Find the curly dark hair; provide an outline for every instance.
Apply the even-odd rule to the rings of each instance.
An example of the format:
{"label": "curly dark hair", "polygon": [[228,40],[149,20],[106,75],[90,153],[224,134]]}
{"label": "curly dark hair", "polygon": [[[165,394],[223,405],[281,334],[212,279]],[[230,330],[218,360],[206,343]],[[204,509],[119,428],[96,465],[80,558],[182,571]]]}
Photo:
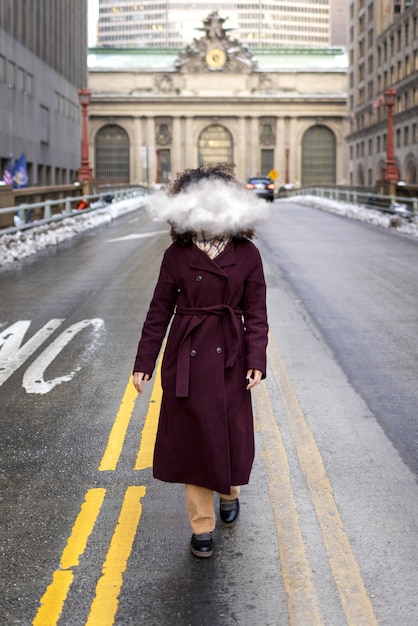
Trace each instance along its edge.
{"label": "curly dark hair", "polygon": [[[220,162],[215,164],[204,164],[194,169],[187,169],[177,175],[177,178],[169,185],[168,192],[169,196],[177,195],[191,185],[199,182],[204,179],[214,179],[239,184],[233,174],[235,163]],[[183,246],[191,244],[194,232],[190,231],[180,233],[176,231],[175,227],[172,223],[170,233],[172,240]],[[254,229],[250,228],[234,234],[234,239],[252,239],[255,235]]]}
{"label": "curly dark hair", "polygon": [[227,182],[237,182],[233,174],[233,170],[236,164],[224,162],[213,164],[204,164],[195,169],[187,169],[178,174],[176,179],[172,181],[167,192],[170,196],[178,194],[192,184],[196,183],[204,179],[221,179]]}

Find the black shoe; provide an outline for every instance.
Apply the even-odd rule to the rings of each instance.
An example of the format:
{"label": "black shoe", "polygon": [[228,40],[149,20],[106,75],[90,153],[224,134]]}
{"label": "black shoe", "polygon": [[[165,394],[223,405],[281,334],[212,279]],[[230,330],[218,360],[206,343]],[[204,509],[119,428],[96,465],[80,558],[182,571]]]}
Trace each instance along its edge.
{"label": "black shoe", "polygon": [[230,500],[226,500],[220,499],[220,516],[223,523],[227,526],[232,526],[236,521],[238,517],[240,508],[239,501],[238,499]]}
{"label": "black shoe", "polygon": [[213,544],[212,533],[204,533],[200,534],[193,534],[191,540],[191,553],[198,557],[205,558],[212,556],[213,552]]}

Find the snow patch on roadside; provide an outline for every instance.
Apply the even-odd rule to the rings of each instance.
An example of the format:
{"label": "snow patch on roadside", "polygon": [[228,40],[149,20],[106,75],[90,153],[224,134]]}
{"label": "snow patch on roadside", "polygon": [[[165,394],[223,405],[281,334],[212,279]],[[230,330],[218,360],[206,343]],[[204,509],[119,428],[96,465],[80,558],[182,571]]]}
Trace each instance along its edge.
{"label": "snow patch on roadside", "polygon": [[334,200],[311,195],[298,195],[287,199],[304,205],[309,206],[350,218],[367,222],[374,225],[389,229],[389,228],[410,236],[418,238],[418,221],[413,219],[412,221],[400,215],[382,212],[359,205]]}
{"label": "snow patch on roadside", "polygon": [[0,267],[35,253],[49,246],[53,246],[82,232],[110,222],[121,215],[136,210],[144,205],[146,197],[142,196],[113,203],[96,210],[71,216],[55,222],[51,222],[13,233],[0,236]]}
{"label": "snow patch on roadside", "polygon": [[[49,246],[56,245],[84,231],[110,222],[121,215],[139,209],[145,205],[146,197],[142,197],[125,200],[113,203],[95,211],[87,212],[31,228],[0,236],[0,267],[35,253]],[[418,238],[418,220],[410,220],[399,215],[385,213],[362,206],[310,195],[302,195],[276,201],[277,202],[290,201],[333,213],[353,219],[364,221],[385,228],[390,228],[407,235]]]}

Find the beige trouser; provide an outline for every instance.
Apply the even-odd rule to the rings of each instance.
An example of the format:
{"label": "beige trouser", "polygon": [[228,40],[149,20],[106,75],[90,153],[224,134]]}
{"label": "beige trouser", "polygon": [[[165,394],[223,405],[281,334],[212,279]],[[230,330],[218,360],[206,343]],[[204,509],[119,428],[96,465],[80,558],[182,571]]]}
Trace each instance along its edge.
{"label": "beige trouser", "polygon": [[[192,530],[194,534],[198,534],[211,532],[215,529],[216,522],[213,491],[206,488],[194,485],[186,484],[185,487],[187,509]],[[233,500],[239,497],[240,491],[240,486],[231,486],[230,494],[219,494],[220,498],[227,500]]]}

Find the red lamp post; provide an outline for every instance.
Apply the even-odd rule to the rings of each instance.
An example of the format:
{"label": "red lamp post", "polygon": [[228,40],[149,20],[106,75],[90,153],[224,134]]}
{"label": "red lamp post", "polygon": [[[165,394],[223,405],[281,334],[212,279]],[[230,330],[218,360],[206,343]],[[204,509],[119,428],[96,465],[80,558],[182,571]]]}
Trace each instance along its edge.
{"label": "red lamp post", "polygon": [[89,165],[88,133],[88,126],[87,122],[88,118],[88,111],[87,111],[90,101],[91,91],[84,87],[78,91],[79,99],[82,109],[82,131],[81,154],[81,166],[78,171],[78,180],[83,181],[89,181],[93,179],[93,175],[92,170]]}
{"label": "red lamp post", "polygon": [[390,188],[394,188],[393,187],[399,179],[399,174],[398,169],[395,163],[394,156],[393,127],[393,110],[397,97],[397,90],[390,88],[385,90],[384,95],[384,103],[387,108],[388,113],[387,130],[387,152],[386,163],[384,171],[384,178],[386,183],[388,183]]}

